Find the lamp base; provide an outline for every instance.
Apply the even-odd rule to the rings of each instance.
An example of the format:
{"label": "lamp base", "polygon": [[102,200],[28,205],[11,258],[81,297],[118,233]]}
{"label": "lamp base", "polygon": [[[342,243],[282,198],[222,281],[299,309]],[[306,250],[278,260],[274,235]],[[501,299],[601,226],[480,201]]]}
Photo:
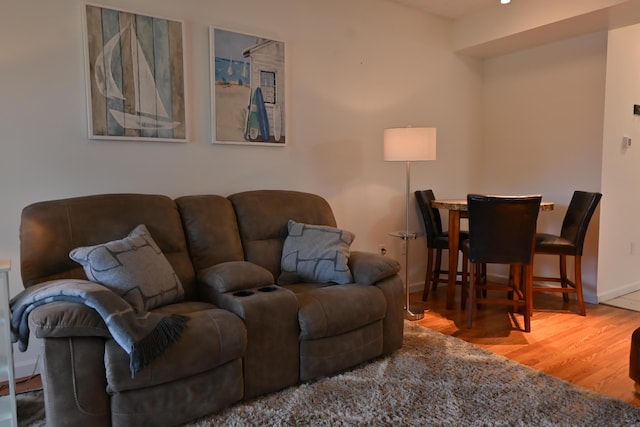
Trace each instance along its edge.
{"label": "lamp base", "polygon": [[422,319],[424,315],[425,310],[420,306],[409,306],[408,309],[405,309],[404,314],[404,318],[408,320],[414,321]]}

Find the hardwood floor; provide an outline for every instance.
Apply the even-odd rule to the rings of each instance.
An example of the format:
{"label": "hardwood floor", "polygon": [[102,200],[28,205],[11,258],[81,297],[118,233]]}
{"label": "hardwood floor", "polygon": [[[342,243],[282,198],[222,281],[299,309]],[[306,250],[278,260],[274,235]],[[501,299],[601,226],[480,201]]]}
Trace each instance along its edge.
{"label": "hardwood floor", "polygon": [[[456,292],[456,310],[446,310],[446,287],[440,286],[435,293],[431,292],[429,300],[422,303],[427,311],[418,324],[474,344],[523,364],[578,385],[640,407],[640,397],[635,394],[633,381],[628,377],[629,353],[632,332],[640,326],[640,312],[598,304],[587,304],[587,316],[579,316],[575,297],[571,296],[569,303],[565,304],[559,294],[536,294],[534,300],[534,311],[531,321],[531,333],[525,333],[518,329],[522,327],[522,316],[518,314],[511,316],[504,306],[484,306],[475,312],[472,329],[466,329],[466,311],[460,310],[460,288]],[[421,304],[421,292],[411,295],[411,304]]]}
{"label": "hardwood floor", "polygon": [[[20,378],[16,380],[16,393],[18,393],[41,389],[42,387],[41,377],[38,375],[34,375],[30,377]],[[0,385],[0,396],[8,395],[9,393],[8,383],[3,381]]]}
{"label": "hardwood floor", "polygon": [[[421,325],[464,340],[516,361],[596,392],[610,396],[640,407],[640,398],[634,392],[633,382],[628,376],[629,350],[632,332],[640,325],[640,313],[604,305],[587,304],[587,317],[577,315],[577,305],[573,299],[565,306],[560,295],[536,294],[530,334],[522,332],[504,307],[486,306],[476,312],[472,329],[466,329],[466,313],[459,309],[449,310],[445,309],[446,289],[441,286],[423,305],[428,310],[423,319],[416,322]],[[36,376],[30,380],[18,385],[18,392],[42,387],[40,377]],[[412,303],[420,304],[421,292],[412,295]],[[514,319],[522,325],[522,316],[515,314]],[[6,387],[0,387],[0,395],[7,392]],[[459,307],[459,289],[456,301]]]}

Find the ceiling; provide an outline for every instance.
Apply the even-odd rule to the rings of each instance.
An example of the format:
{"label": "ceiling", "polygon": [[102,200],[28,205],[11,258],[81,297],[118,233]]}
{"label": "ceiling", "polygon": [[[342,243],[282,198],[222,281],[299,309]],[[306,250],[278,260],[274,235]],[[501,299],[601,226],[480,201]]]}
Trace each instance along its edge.
{"label": "ceiling", "polygon": [[483,9],[500,6],[500,0],[391,0],[391,1],[420,9],[430,13],[454,19],[467,15],[475,13]]}

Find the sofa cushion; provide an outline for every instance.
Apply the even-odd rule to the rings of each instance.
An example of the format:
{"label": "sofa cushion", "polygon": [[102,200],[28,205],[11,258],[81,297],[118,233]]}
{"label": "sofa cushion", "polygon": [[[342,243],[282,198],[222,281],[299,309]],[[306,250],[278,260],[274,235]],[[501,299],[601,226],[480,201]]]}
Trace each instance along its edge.
{"label": "sofa cushion", "polygon": [[337,226],[331,208],[326,200],[317,195],[302,192],[279,190],[257,190],[233,194],[228,197],[232,203],[235,211],[244,253],[244,259],[267,268],[277,278],[281,273],[281,258],[283,245],[288,233],[288,221],[293,220],[301,223]]}
{"label": "sofa cushion", "polygon": [[175,201],[179,209],[182,222],[189,249],[190,258],[196,271],[218,264],[230,261],[244,261],[244,254],[235,213],[231,202],[225,197],[214,195],[191,195],[179,197]]}
{"label": "sofa cushion", "polygon": [[[229,311],[215,308],[194,312],[187,309],[190,319],[180,339],[174,343],[162,354],[131,379],[128,356],[114,340],[108,340],[105,345],[105,361],[108,391],[112,393],[154,386],[205,372],[244,356],[247,343],[246,329],[241,319]],[[157,311],[164,313],[181,311],[178,303],[173,310],[171,305],[163,307]],[[194,308],[188,305],[184,308]]]}
{"label": "sofa cushion", "polygon": [[177,205],[171,198],[162,195],[140,194],[102,194],[33,203],[22,210],[20,226],[20,262],[22,280],[25,288],[45,281],[63,279],[87,279],[83,267],[69,257],[69,252],[80,246],[91,246],[122,238],[139,224],[144,224],[180,279],[185,292],[185,299],[194,299],[196,295],[195,274],[189,255],[186,239]]}
{"label": "sofa cushion", "polygon": [[[96,310],[85,305],[73,302],[57,301],[36,307],[29,315],[29,328],[36,338],[62,338],[78,336],[83,337],[94,336],[111,338],[111,334],[103,320]],[[180,303],[165,305],[153,311],[164,314],[176,314],[189,315],[189,313],[218,308],[211,303],[196,301],[188,301]]]}
{"label": "sofa cushion", "polygon": [[330,285],[310,283],[302,283],[282,286],[295,293],[299,305],[298,317],[301,340],[309,340],[338,335],[357,329],[384,318],[387,310],[387,304],[384,295],[377,287],[354,284],[338,285]]}
{"label": "sofa cushion", "polygon": [[349,253],[349,248],[355,237],[353,233],[330,226],[314,225],[300,223],[290,220],[288,224],[288,233],[283,246],[281,266],[282,272],[278,280],[280,284],[306,281],[344,284],[353,282],[353,278],[348,265]]}
{"label": "sofa cushion", "polygon": [[398,261],[388,257],[378,254],[367,252],[354,251],[350,253],[349,260],[349,267],[356,283],[366,285],[371,285],[396,274],[400,271],[400,265]]}
{"label": "sofa cushion", "polygon": [[245,261],[231,261],[218,264],[198,272],[198,280],[208,286],[212,287],[217,291],[222,293],[253,288],[274,284],[274,279],[271,273],[261,266]]}
{"label": "sofa cushion", "polygon": [[184,293],[180,280],[144,225],[138,225],[126,238],[92,246],[86,246],[73,249],[69,255],[72,259],[82,265],[88,278],[113,290],[120,295],[138,311],[146,311],[162,305],[183,300]]}
{"label": "sofa cushion", "polygon": [[35,308],[29,315],[29,328],[36,338],[61,338],[75,336],[82,336],[84,337],[95,336],[110,338],[111,334],[97,311],[87,306],[78,303],[72,302],[55,301]]}

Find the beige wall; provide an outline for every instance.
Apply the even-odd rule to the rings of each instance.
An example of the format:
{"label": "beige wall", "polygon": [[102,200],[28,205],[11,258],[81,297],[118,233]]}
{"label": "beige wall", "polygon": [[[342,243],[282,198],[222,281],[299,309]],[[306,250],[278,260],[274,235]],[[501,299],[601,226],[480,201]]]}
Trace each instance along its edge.
{"label": "beige wall", "polygon": [[[485,60],[483,117],[484,135],[482,144],[483,150],[477,162],[483,167],[478,180],[469,187],[470,191],[504,194],[542,194],[544,199],[556,203],[555,211],[540,213],[538,229],[545,232],[558,233],[569,201],[574,190],[600,191],[600,179],[604,106],[607,33],[600,32],[525,50],[512,54]],[[598,214],[595,215],[588,232],[583,259],[583,277],[586,301],[597,302],[596,281],[598,255]],[[557,273],[557,257],[537,256],[536,261],[536,273]]]}
{"label": "beige wall", "polygon": [[[0,54],[0,128],[2,132],[2,153],[0,157],[0,256],[13,258],[11,293],[15,295],[22,287],[19,278],[19,214],[24,205],[41,200],[109,192],[163,193],[172,196],[203,193],[227,194],[248,189],[281,188],[314,192],[326,197],[334,208],[339,225],[356,233],[355,249],[376,251],[379,242],[391,246],[391,255],[401,258],[398,242],[387,233],[404,227],[404,164],[382,161],[382,131],[386,126],[435,126],[438,130],[438,161],[413,165],[414,188],[434,187],[440,195],[453,197],[465,193],[470,181],[470,159],[473,148],[479,144],[480,122],[481,63],[450,52],[448,32],[451,22],[383,1],[359,0],[274,0],[270,1],[230,0],[187,1],[157,0],[101,1],[103,5],[119,6],[135,12],[184,20],[186,29],[187,65],[191,141],[187,144],[87,140],[87,125],[81,0],[54,1],[12,0],[3,4],[0,20],[0,39],[4,40]],[[288,147],[248,147],[210,144],[208,25],[280,39],[286,42]],[[424,272],[424,240],[414,243],[412,281],[421,282]],[[17,353],[19,374],[29,375],[36,355]],[[417,216],[412,212],[412,227],[418,227]]]}

